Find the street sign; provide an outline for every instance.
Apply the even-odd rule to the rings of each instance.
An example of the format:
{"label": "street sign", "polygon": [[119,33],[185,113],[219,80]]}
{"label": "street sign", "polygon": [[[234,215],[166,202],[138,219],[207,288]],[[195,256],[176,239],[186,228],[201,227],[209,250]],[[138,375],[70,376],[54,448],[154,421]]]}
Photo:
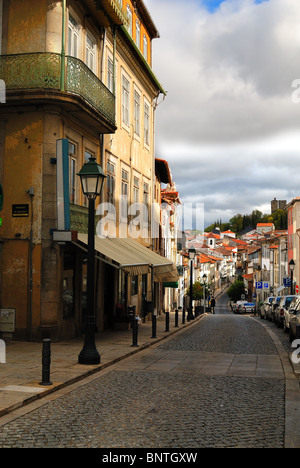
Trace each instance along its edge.
{"label": "street sign", "polygon": [[269,283],[267,282],[263,282],[263,290],[269,290]]}
{"label": "street sign", "polygon": [[263,286],[262,282],[256,282],[256,287],[255,285],[256,289],[262,289],[263,287]]}
{"label": "street sign", "polygon": [[296,294],[300,293],[299,292],[299,287],[297,284],[295,288]]}
{"label": "street sign", "polygon": [[283,279],[283,283],[285,287],[290,287],[291,285],[291,278],[289,277],[284,277]]}

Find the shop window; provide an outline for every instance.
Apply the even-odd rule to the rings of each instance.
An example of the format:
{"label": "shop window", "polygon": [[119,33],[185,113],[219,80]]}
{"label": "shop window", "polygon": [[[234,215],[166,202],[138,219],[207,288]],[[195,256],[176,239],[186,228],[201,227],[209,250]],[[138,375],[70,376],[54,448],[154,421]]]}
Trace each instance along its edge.
{"label": "shop window", "polygon": [[75,312],[75,300],[74,296],[75,290],[74,286],[75,278],[75,256],[73,252],[64,252],[64,261],[63,266],[64,264],[63,281],[63,302],[62,300],[63,308],[63,318],[69,318],[74,316]]}

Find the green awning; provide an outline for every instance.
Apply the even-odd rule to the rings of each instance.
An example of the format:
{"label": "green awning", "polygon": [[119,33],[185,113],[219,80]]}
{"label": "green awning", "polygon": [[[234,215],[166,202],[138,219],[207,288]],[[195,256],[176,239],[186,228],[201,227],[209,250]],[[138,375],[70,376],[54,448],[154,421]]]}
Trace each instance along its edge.
{"label": "green awning", "polygon": [[178,282],[165,282],[164,281],[163,286],[169,288],[174,288],[178,289],[179,285],[178,287]]}

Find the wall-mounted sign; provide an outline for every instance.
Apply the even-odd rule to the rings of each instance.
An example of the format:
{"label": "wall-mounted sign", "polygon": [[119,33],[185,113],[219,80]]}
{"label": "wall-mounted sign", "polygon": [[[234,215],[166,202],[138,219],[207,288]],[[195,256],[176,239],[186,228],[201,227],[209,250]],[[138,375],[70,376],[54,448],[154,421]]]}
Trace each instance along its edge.
{"label": "wall-mounted sign", "polygon": [[29,215],[29,204],[13,204],[12,207],[12,216],[15,217],[28,217]]}
{"label": "wall-mounted sign", "polygon": [[0,309],[0,331],[3,332],[14,332],[15,330],[15,317],[16,309],[8,309],[2,308],[4,309]]}

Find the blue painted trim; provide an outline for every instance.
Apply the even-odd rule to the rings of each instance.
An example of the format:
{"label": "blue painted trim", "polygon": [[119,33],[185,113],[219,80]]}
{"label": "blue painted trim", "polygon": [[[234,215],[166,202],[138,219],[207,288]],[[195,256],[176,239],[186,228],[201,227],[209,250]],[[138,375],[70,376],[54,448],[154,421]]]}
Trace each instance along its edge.
{"label": "blue painted trim", "polygon": [[64,204],[65,227],[66,232],[67,231],[71,230],[70,213],[70,200],[69,177],[69,143],[67,139],[62,139],[62,149],[63,171],[63,182]]}

